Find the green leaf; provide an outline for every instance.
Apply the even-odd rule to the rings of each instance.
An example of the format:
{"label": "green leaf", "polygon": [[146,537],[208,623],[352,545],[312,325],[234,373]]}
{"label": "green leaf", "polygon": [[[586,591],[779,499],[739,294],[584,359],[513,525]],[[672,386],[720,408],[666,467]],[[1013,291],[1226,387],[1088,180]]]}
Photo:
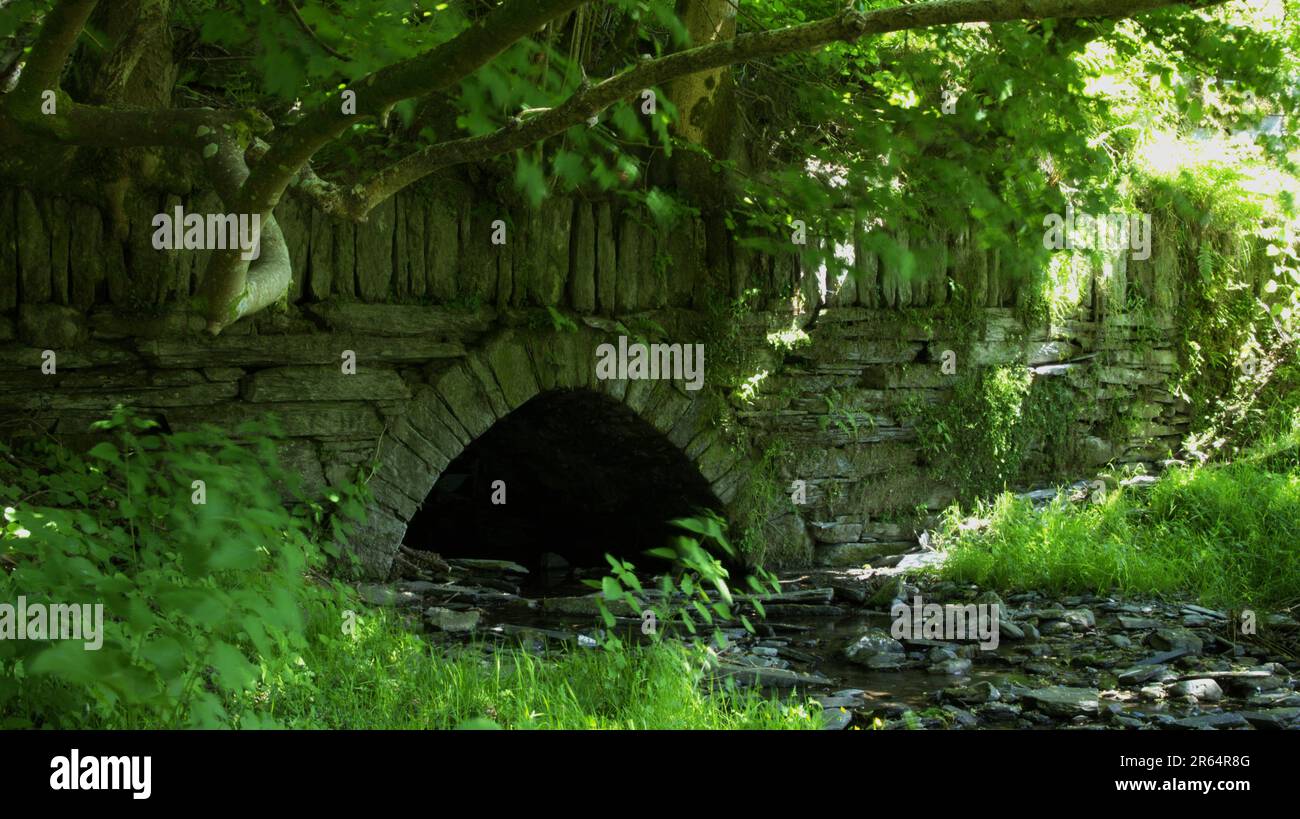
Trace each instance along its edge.
{"label": "green leaf", "polygon": [[256,669],[235,646],[223,641],[216,641],[209,655],[209,661],[216,672],[218,685],[224,690],[229,691],[242,690],[250,686],[256,677]]}
{"label": "green leaf", "polygon": [[624,590],[622,586],[616,578],[608,576],[604,576],[601,581],[602,592],[607,600],[613,600],[619,599],[622,595]]}
{"label": "green leaf", "polygon": [[514,181],[517,189],[522,193],[533,208],[539,207],[546,196],[547,192],[545,176],[540,166],[525,154],[521,153],[517,157]]}
{"label": "green leaf", "polygon": [[88,456],[117,465],[121,465],[121,459],[117,448],[110,442],[105,441],[97,444],[87,452]]}

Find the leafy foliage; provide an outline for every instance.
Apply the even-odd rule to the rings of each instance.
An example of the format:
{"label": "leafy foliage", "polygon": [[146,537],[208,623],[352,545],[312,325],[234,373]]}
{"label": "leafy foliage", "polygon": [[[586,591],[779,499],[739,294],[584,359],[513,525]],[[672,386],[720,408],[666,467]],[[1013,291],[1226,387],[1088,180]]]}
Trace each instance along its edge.
{"label": "leafy foliage", "polygon": [[912,418],[922,452],[942,477],[956,487],[961,497],[969,499],[1005,488],[1007,482],[1016,476],[1030,436],[1024,428],[1026,402],[1033,376],[1025,367],[1001,366],[968,370],[958,381],[951,400],[938,405],[913,403],[903,408],[903,413]]}
{"label": "leafy foliage", "polygon": [[[119,410],[95,427],[104,438],[83,455],[45,442],[23,449],[0,447],[0,498],[4,499],[0,597],[10,603],[22,596],[30,603],[103,605],[102,648],[87,651],[81,641],[0,640],[0,712],[6,725],[68,728],[193,726],[204,727],[262,724],[245,695],[265,670],[292,663],[303,647],[304,611],[337,592],[330,583],[310,579],[363,508],[355,489],[332,493],[324,503],[303,497],[296,474],[278,467],[271,427],[242,425],[236,439],[212,429],[163,435],[155,422]],[[292,499],[291,507],[281,501],[282,491]]]}
{"label": "leafy foliage", "polygon": [[[248,423],[233,438],[214,429],[164,435],[154,422],[119,411],[96,427],[104,436],[85,456],[48,443],[0,450],[0,496],[5,502],[0,557],[0,600],[36,603],[103,603],[103,647],[88,652],[81,641],[0,640],[0,721],[6,727],[89,728],[199,727],[396,728],[504,727],[527,728],[817,728],[817,709],[804,702],[785,703],[718,686],[709,675],[707,652],[667,641],[610,652],[585,650],[538,658],[523,649],[499,648],[485,666],[481,646],[441,650],[384,609],[366,610],[350,589],[325,580],[318,571],[363,508],[364,490],[351,485],[318,502],[303,497],[295,475],[276,464],[274,426]],[[684,562],[701,570],[690,582],[725,584],[726,572],[698,548],[684,547]],[[726,542],[715,521],[684,523],[712,542]],[[206,504],[193,503],[194,480],[205,483]]]}
{"label": "leafy foliage", "polygon": [[[719,648],[725,647],[726,639],[721,627],[724,622],[737,621],[748,631],[753,631],[753,626],[747,615],[737,609],[738,602],[729,585],[730,574],[719,558],[710,553],[711,547],[729,558],[736,558],[736,551],[727,538],[725,520],[707,510],[698,516],[671,521],[674,525],[693,534],[674,537],[670,545],[650,550],[647,554],[671,562],[672,571],[662,575],[654,594],[647,594],[630,562],[606,555],[612,571],[599,581],[583,581],[602,592],[598,602],[607,630],[606,647],[615,651],[622,650],[623,641],[612,631],[618,621],[609,605],[614,604],[643,619],[648,611],[654,615],[655,628],[647,633],[655,642],[672,633],[675,627],[683,628],[698,645],[700,628],[711,629],[712,642]],[[756,596],[780,589],[774,575],[759,567],[745,582]],[[761,617],[765,615],[761,600],[754,595],[745,599]]]}
{"label": "leafy foliage", "polygon": [[[1258,124],[1267,115],[1294,111],[1294,26],[1268,9],[1220,8],[1196,12],[1158,11],[1136,19],[1020,22],[902,32],[783,58],[740,70],[739,91],[755,134],[754,169],[739,169],[741,194],[731,222],[755,247],[773,253],[812,255],[803,264],[844,270],[830,243],[802,248],[791,245],[787,226],[796,218],[809,222],[809,234],[833,241],[852,235],[855,223],[869,226],[865,246],[906,279],[917,269],[917,249],[904,240],[907,235],[963,234],[979,250],[999,250],[1004,272],[1021,282],[1023,293],[1051,289],[1047,251],[1041,243],[1043,216],[1073,208],[1099,214],[1132,204],[1137,153],[1155,132]],[[797,19],[834,13],[836,2],[760,2],[745,22],[755,28],[774,28]],[[1274,162],[1286,167],[1294,137],[1270,136],[1257,140]],[[890,0],[865,3],[869,9],[896,5]]]}

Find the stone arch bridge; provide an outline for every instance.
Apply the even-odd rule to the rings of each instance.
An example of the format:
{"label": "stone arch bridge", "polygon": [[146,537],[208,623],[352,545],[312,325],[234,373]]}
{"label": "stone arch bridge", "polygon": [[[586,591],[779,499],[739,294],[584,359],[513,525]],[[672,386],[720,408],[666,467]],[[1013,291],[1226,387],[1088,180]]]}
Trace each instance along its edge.
{"label": "stone arch bridge", "polygon": [[[955,383],[939,367],[940,352],[959,343],[943,319],[950,292],[962,292],[984,321],[974,337],[960,339],[964,366],[1020,365],[1069,386],[1082,398],[1069,425],[1086,452],[1083,465],[1156,459],[1177,444],[1188,415],[1165,387],[1176,361],[1168,283],[1175,260],[1161,255],[1095,273],[1075,314],[1052,326],[1026,326],[1016,284],[1001,276],[996,254],[974,250],[962,236],[911,237],[944,251],[909,278],[849,241],[841,244],[856,274],[836,283],[813,265],[753,254],[736,246],[720,223],[702,218],[659,227],[647,214],[606,201],[556,199],[539,212],[477,201],[471,190],[405,193],[380,208],[364,226],[334,222],[290,198],[276,210],[296,267],[287,303],[208,338],[190,304],[205,266],[203,251],[156,252],[149,243],[151,216],[182,206],[188,213],[213,209],[212,195],[138,197],[130,202],[130,235],[117,238],[95,206],[20,190],[0,191],[0,437],[47,433],[73,440],[119,402],[155,414],[174,430],[206,422],[231,425],[272,411],[287,434],[281,456],[312,485],[323,486],[377,460],[369,521],[353,544],[370,574],[385,574],[410,522],[450,463],[478,438],[534,398],[570,391],[620,405],[684,454],[724,513],[755,502],[756,487],[766,487],[764,536],[774,541],[769,556],[786,563],[844,565],[887,562],[915,545],[917,512],[935,514],[953,498],[953,487],[926,462],[902,406],[950,401]],[[646,325],[664,329],[672,342],[706,342],[705,389],[693,393],[681,381],[598,380],[595,346]],[[1125,303],[1128,289],[1147,294],[1160,311],[1142,325],[1108,306]],[[750,401],[727,397],[748,372],[719,373],[735,360],[744,362],[761,389]],[[770,344],[769,333],[803,327],[808,343],[792,348]],[[504,246],[489,242],[492,221],[505,216],[511,227]],[[1120,435],[1099,425],[1106,413],[1136,419]],[[746,308],[719,320],[717,309],[756,289]],[[785,486],[804,481],[804,503],[791,504]],[[344,351],[356,353],[356,374],[342,373]],[[48,350],[58,357],[54,375],[41,371]],[[652,441],[629,433],[629,446]]]}

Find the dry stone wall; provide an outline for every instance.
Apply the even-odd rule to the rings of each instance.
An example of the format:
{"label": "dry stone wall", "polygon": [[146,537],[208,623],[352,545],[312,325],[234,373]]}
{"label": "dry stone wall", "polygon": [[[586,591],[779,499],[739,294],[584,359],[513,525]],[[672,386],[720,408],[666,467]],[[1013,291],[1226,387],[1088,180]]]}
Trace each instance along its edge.
{"label": "dry stone wall", "polygon": [[[928,461],[902,406],[940,405],[953,398],[953,376],[942,371],[942,351],[960,350],[960,367],[1032,367],[1035,379],[1063,384],[1079,398],[1070,426],[1084,453],[1076,467],[1153,460],[1176,448],[1189,417],[1167,388],[1177,366],[1168,257],[1096,272],[1075,314],[1050,326],[1027,326],[1016,303],[1023,297],[990,253],[976,252],[963,237],[925,237],[941,249],[916,276],[906,278],[851,242],[843,249],[858,274],[836,284],[815,268],[740,250],[717,223],[697,219],[662,228],[644,214],[609,203],[557,198],[536,212],[483,201],[465,190],[399,195],[362,226],[329,220],[290,198],[276,212],[292,253],[295,274],[287,303],[208,338],[191,306],[206,261],[203,251],[156,252],[150,244],[151,217],[180,205],[189,213],[214,209],[211,196],[138,198],[131,203],[129,235],[119,238],[92,205],[13,190],[0,192],[0,435],[49,434],[74,439],[119,402],[156,415],[173,431],[209,422],[228,426],[274,412],[286,435],[281,454],[313,486],[339,481],[373,465],[374,508],[355,545],[370,573],[385,574],[408,521],[444,467],[491,424],[534,396],[554,388],[595,390],[625,403],[688,454],[725,506],[753,493],[765,449],[780,442],[788,454],[766,480],[782,487],[768,529],[786,542],[779,552],[787,561],[841,565],[888,561],[916,544],[917,522],[951,502],[956,490]],[[603,381],[595,378],[595,348],[641,319],[687,335],[704,322],[711,308],[754,287],[766,295],[742,320],[737,343],[770,374],[756,398],[725,410],[737,424],[719,424],[719,403],[672,381]],[[1128,302],[1127,289],[1150,294],[1164,311],[1137,319],[1107,307]],[[975,305],[976,331],[951,326],[953,292]],[[768,344],[768,332],[802,326],[809,340],[783,352]],[[546,317],[545,305],[558,306],[575,318],[576,330],[557,329]],[[1053,475],[1032,452],[1026,463],[1044,480],[1078,475]],[[497,219],[506,222],[506,243],[488,241]],[[356,375],[340,371],[345,350],[356,354]],[[796,480],[807,490],[797,505],[784,496]],[[705,384],[718,387],[708,364],[719,351],[706,348]],[[44,373],[47,350],[56,353],[56,372]],[[1040,441],[1039,456],[1058,442]]]}

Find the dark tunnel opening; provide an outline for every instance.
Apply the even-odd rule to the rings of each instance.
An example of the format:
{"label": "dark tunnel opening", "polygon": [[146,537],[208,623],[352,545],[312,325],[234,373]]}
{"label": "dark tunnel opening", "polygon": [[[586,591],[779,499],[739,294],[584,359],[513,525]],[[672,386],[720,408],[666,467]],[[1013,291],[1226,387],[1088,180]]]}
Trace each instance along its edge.
{"label": "dark tunnel opening", "polygon": [[639,568],[656,569],[664,564],[643,554],[681,531],[670,525],[669,520],[721,507],[710,486],[690,460],[660,432],[616,399],[586,390],[558,390],[537,396],[508,415],[474,441],[446,468],[408,526],[405,544],[414,549],[435,551],[445,558],[510,559],[528,568],[534,579],[564,573],[566,565],[573,568],[607,567],[606,552],[627,559]]}

